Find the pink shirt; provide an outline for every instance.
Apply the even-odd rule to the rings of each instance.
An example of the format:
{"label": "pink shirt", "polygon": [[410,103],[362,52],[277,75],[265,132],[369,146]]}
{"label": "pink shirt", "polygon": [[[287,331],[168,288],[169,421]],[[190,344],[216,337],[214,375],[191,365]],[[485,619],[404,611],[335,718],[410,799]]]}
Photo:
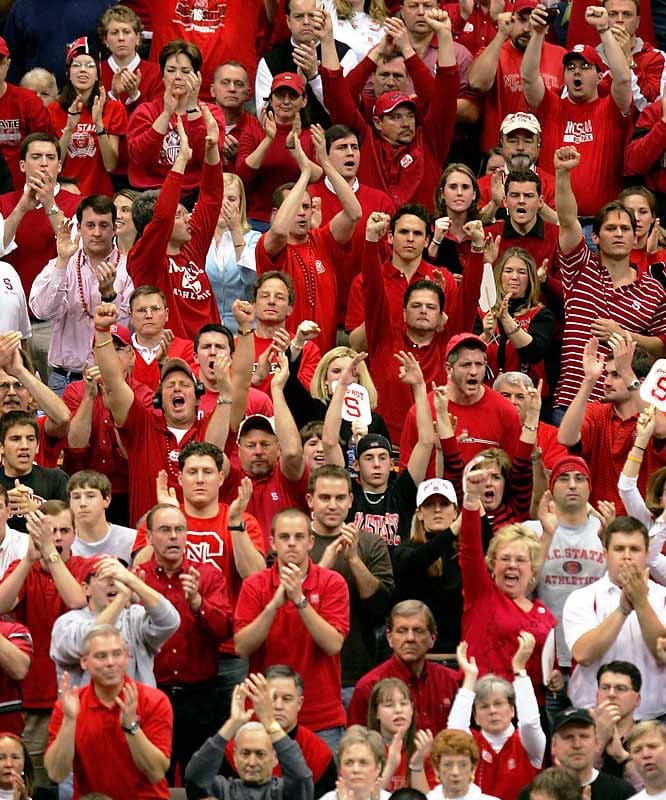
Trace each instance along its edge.
{"label": "pink shirt", "polygon": [[[98,282],[87,257],[81,248],[70,259],[65,269],[56,269],[56,259],[51,259],[34,280],[30,294],[29,305],[32,312],[38,319],[53,319],[53,326],[48,356],[49,364],[80,372],[90,355],[94,331],[93,317],[95,308],[101,301]],[[114,286],[117,296],[114,302],[119,311],[119,324],[127,325],[129,318],[129,299],[134,287],[126,268],[126,256],[114,249],[108,258],[117,268]]]}

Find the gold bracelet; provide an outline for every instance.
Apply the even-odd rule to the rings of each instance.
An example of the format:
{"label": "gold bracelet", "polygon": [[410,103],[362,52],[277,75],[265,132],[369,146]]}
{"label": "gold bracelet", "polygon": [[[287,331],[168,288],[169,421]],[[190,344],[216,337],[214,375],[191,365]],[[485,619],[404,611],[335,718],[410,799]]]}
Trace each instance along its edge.
{"label": "gold bracelet", "polygon": [[255,330],[251,329],[243,331],[239,329],[236,333],[240,336],[246,336],[251,335],[254,331]]}
{"label": "gold bracelet", "polygon": [[113,336],[112,336],[100,344],[94,344],[94,349],[99,349],[113,342]]}
{"label": "gold bracelet", "polygon": [[629,454],[627,457],[628,460],[634,463],[638,464],[642,464],[642,459],[636,458],[636,457]]}

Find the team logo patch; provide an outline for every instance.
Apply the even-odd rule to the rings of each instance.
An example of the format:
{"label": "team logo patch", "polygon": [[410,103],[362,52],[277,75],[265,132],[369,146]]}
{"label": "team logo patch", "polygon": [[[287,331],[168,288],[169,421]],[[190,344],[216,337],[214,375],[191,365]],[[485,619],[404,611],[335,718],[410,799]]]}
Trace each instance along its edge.
{"label": "team logo patch", "polygon": [[579,562],[575,561],[565,561],[562,566],[564,572],[571,575],[577,574],[581,572],[582,566]]}
{"label": "team logo patch", "polygon": [[400,161],[400,165],[404,168],[408,167],[413,163],[414,159],[411,154],[405,154]]}
{"label": "team logo patch", "polygon": [[315,269],[318,274],[322,274],[325,273],[325,267],[322,261],[316,258],[315,263]]}

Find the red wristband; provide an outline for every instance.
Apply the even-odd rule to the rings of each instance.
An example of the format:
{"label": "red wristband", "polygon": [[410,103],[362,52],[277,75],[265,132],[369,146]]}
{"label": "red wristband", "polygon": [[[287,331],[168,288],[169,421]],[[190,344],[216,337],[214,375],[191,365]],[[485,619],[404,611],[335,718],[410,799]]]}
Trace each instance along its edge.
{"label": "red wristband", "polygon": [[107,329],[99,328],[98,326],[94,326],[94,330],[97,332],[105,333],[109,333],[110,331]]}

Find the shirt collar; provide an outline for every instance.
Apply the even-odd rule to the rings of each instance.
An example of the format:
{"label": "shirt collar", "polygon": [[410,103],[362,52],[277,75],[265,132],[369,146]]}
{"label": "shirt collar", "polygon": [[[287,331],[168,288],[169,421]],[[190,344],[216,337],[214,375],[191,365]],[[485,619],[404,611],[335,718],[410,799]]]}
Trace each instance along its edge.
{"label": "shirt collar", "polygon": [[[333,186],[328,177],[324,177],[324,182],[327,188],[332,193],[337,195]],[[358,178],[355,177],[352,186],[352,190],[356,193],[360,186]]]}
{"label": "shirt collar", "polygon": [[[134,58],[125,68],[134,73],[139,66],[141,59],[137,53]],[[122,69],[117,63],[113,57],[114,56],[109,56],[108,61],[109,66],[113,73],[116,74]]]}
{"label": "shirt collar", "polygon": [[141,345],[138,341],[136,333],[132,333],[132,344],[135,349],[139,351],[142,356],[148,355],[154,357],[162,345],[159,343],[153,348],[151,348]]}
{"label": "shirt collar", "polygon": [[517,238],[522,239],[530,235],[543,240],[545,237],[545,227],[543,219],[537,214],[535,225],[532,228],[527,234],[523,234],[516,230],[512,224],[511,218],[507,214],[504,224],[503,238]]}

